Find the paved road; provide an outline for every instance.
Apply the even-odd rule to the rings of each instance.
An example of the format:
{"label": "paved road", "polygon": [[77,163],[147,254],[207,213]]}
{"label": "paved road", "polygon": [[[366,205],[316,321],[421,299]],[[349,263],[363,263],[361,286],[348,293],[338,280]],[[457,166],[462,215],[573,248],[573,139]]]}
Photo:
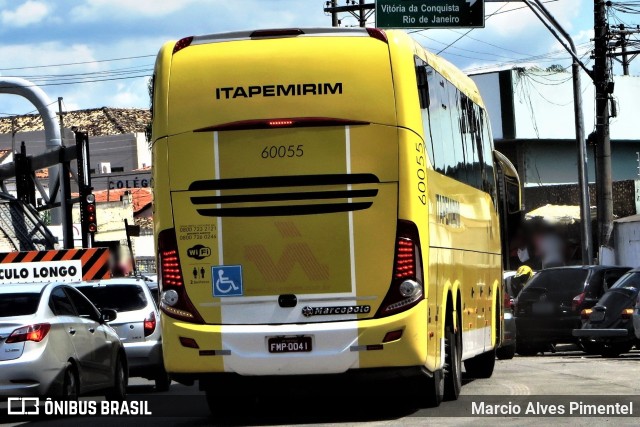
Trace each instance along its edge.
{"label": "paved road", "polygon": [[[497,404],[508,415],[500,415],[500,425],[602,425],[638,425],[640,421],[640,350],[615,359],[604,359],[598,356],[589,356],[570,347],[564,347],[554,354],[549,353],[533,357],[517,357],[508,361],[498,361],[492,378],[485,380],[472,380],[465,377],[460,401],[445,402],[438,408],[416,410],[403,404],[405,390],[394,390],[391,397],[379,399],[357,399],[358,390],[354,390],[352,399],[326,397],[308,400],[304,397],[287,395],[278,396],[276,388],[269,400],[238,402],[238,406],[217,418],[210,418],[204,395],[195,387],[188,387],[174,383],[169,393],[154,393],[150,382],[134,379],[129,389],[131,399],[148,400],[156,409],[158,404],[180,417],[105,418],[101,417],[59,418],[41,418],[28,424],[49,426],[76,425],[104,426],[145,425],[164,425],[192,426],[222,424],[229,425],[369,425],[373,426],[420,425],[453,425],[495,426],[496,417],[479,417],[477,412]],[[563,408],[566,414],[572,405],[604,403],[628,406],[630,401],[634,402],[633,417],[618,417],[604,416],[599,418],[574,416],[557,418],[522,417],[528,406],[532,405],[536,412]],[[516,407],[520,408],[520,415],[513,414]],[[574,410],[579,415],[581,406]]]}

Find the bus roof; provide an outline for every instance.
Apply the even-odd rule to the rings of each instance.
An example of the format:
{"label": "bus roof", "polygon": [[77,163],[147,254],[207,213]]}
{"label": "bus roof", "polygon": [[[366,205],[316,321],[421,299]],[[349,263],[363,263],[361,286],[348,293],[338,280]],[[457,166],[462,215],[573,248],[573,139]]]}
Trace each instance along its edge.
{"label": "bus roof", "polygon": [[426,62],[451,82],[476,103],[484,108],[484,105],[474,81],[447,60],[427,50],[405,32],[401,30],[381,30],[373,28],[292,28],[234,31],[189,37],[191,45],[252,39],[259,39],[265,37],[280,37],[303,36],[309,37],[328,36],[343,36],[385,38],[388,33],[389,38],[398,37],[406,37],[411,40],[417,53],[422,53]]}
{"label": "bus roof", "polygon": [[[162,103],[154,103],[154,115],[165,116],[168,122],[154,124],[154,138],[241,120],[248,114],[255,120],[271,113],[258,99],[248,104],[234,94],[246,94],[249,99],[258,86],[270,91],[274,87],[290,88],[294,84],[316,82],[320,75],[324,84],[345,83],[344,111],[337,111],[330,98],[319,97],[309,104],[308,116],[326,116],[328,110],[344,118],[403,126],[416,113],[417,100],[413,95],[416,85],[411,78],[393,79],[392,72],[407,76],[414,73],[414,56],[419,56],[479,106],[484,107],[475,83],[449,62],[427,51],[403,31],[371,28],[289,28],[231,32],[189,37],[165,44],[157,59],[154,79],[160,91],[168,94]],[[220,114],[207,118],[194,115],[190,111],[212,111],[211,99],[195,96],[201,92],[192,82],[197,81],[202,85],[205,80],[216,83],[215,97],[226,102],[233,90],[236,105],[243,108],[217,110]],[[281,52],[295,46],[280,69],[272,65],[272,58],[281,56]],[[298,108],[291,96],[280,99],[282,105],[292,107],[282,113],[289,115]],[[233,61],[238,67],[232,70],[222,66],[211,67],[204,64],[213,61],[221,65],[226,61]],[[328,50],[325,44],[327,37],[338,37],[344,40]],[[169,96],[173,105],[189,106],[189,108],[173,108],[170,119],[167,104]],[[256,73],[259,62],[271,64],[265,72]],[[300,65],[293,72],[287,69],[291,63]],[[357,103],[362,108],[352,109],[349,104]],[[382,103],[390,108],[373,108]],[[395,96],[402,101],[395,103],[391,100]],[[191,51],[187,56],[182,53],[183,49]],[[208,50],[204,45],[218,45]],[[303,44],[296,44],[303,39],[308,40]],[[370,39],[377,39],[378,43],[370,43]],[[261,42],[254,45],[253,40]]]}

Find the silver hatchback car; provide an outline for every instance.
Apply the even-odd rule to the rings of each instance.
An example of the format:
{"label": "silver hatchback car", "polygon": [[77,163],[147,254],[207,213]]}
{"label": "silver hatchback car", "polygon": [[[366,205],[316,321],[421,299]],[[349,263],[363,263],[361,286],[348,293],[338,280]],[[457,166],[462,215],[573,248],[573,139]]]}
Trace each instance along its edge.
{"label": "silver hatchback car", "polygon": [[127,375],[127,363],[123,347],[117,335],[107,322],[116,318],[116,312],[109,310],[99,311],[78,291],[63,283],[39,283],[35,284],[5,284],[0,287],[0,396],[55,396],[69,398],[104,390],[106,397],[111,400],[122,400],[126,397]]}
{"label": "silver hatchback car", "polygon": [[129,367],[129,376],[134,377],[141,377],[155,381],[156,391],[168,391],[171,381],[164,368],[162,353],[162,344],[160,322],[160,316],[156,302],[145,280],[137,278],[113,278],[104,280],[78,283],[73,285],[90,299],[96,307],[103,309],[114,309],[117,313],[117,319],[109,324],[116,330],[125,349]]}

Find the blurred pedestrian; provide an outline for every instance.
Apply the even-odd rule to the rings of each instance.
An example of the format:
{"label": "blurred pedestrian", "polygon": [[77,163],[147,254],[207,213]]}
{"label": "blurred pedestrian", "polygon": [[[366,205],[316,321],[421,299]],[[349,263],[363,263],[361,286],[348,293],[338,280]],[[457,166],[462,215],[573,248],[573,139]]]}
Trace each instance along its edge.
{"label": "blurred pedestrian", "polygon": [[516,273],[511,280],[511,287],[512,297],[516,298],[518,295],[527,284],[533,275],[533,271],[530,267],[526,265],[521,265],[516,271]]}

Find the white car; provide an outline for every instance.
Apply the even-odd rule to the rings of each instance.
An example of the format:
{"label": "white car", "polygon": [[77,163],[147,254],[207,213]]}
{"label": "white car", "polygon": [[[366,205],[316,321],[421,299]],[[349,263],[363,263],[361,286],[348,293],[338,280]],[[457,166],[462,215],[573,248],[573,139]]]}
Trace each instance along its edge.
{"label": "white car", "polygon": [[156,302],[146,281],[139,278],[113,278],[104,280],[77,283],[73,285],[90,299],[97,308],[115,310],[118,314],[117,319],[109,324],[115,329],[123,344],[128,359],[129,373],[131,377],[141,377],[155,381],[156,391],[168,391],[171,381],[165,370],[162,355],[162,344],[160,322],[160,316]]}
{"label": "white car", "polygon": [[68,398],[103,390],[108,400],[121,400],[125,399],[128,376],[126,355],[117,335],[107,322],[116,318],[116,313],[111,310],[98,311],[87,298],[75,289],[64,283],[6,284],[0,287],[0,396],[55,396]]}

